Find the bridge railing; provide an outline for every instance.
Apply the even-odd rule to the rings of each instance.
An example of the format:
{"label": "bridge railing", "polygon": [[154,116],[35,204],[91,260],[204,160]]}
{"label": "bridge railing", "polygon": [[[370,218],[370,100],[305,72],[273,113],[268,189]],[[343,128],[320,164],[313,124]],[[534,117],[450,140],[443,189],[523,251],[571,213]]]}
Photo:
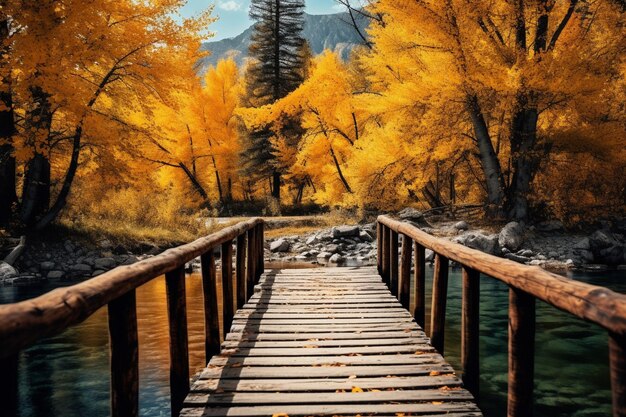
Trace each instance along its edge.
{"label": "bridge railing", "polygon": [[[220,351],[220,334],[218,314],[218,298],[214,250],[221,246],[223,309],[223,327],[225,335],[232,323],[236,308],[241,307],[251,295],[264,269],[263,257],[264,224],[262,219],[251,219],[185,245],[166,251],[159,255],[132,265],[120,267],[87,281],[70,287],[57,289],[39,297],[18,303],[0,306],[0,416],[12,416],[18,413],[18,366],[19,352],[44,337],[55,335],[83,321],[105,305],[108,309],[111,385],[111,416],[138,416],[138,340],[135,289],[165,274],[170,340],[170,383],[172,416],[178,416],[189,389],[189,363],[185,284],[185,263],[201,256],[204,303],[206,362]],[[233,241],[236,241],[235,284],[233,289]]]}
{"label": "bridge railing", "polygon": [[[608,331],[613,417],[626,417],[626,296],[605,288],[571,280],[535,267],[528,266],[487,254],[428,234],[409,224],[381,215],[377,221],[378,251],[378,270],[390,289],[408,310],[412,297],[414,301],[413,315],[417,323],[424,328],[425,322],[425,248],[435,252],[432,291],[430,335],[433,346],[443,355],[449,261],[457,262],[462,268],[462,358],[463,378],[466,388],[476,396],[479,391],[479,302],[480,298],[479,279],[481,273],[509,285],[508,396],[508,417],[527,417],[532,415],[534,375],[535,335],[535,303],[537,299],[579,318],[596,324]],[[411,265],[414,260],[414,293],[410,294]],[[401,255],[398,242],[401,234],[403,241]]]}

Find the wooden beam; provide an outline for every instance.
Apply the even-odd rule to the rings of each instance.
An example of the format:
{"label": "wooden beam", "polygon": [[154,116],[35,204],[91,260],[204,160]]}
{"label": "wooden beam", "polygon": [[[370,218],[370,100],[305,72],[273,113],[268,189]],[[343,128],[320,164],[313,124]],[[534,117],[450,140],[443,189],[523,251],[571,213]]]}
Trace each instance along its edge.
{"label": "wooden beam", "polygon": [[610,368],[612,395],[613,417],[626,417],[626,335],[622,334],[609,333],[609,346]]}
{"label": "wooden beam", "polygon": [[232,258],[232,241],[229,241],[222,244],[221,251],[222,290],[223,296],[222,305],[223,303],[223,334],[225,335],[229,333],[235,311],[235,307],[233,297],[233,281]]}
{"label": "wooden beam", "polygon": [[256,276],[256,267],[257,269],[256,255],[257,247],[255,243],[256,241],[256,229],[252,229],[248,230],[247,235],[247,255],[246,259],[247,263],[246,272],[246,279],[247,297],[248,299],[253,295]]}
{"label": "wooden beam", "polygon": [[19,352],[6,357],[0,357],[0,403],[1,407],[0,411],[0,415],[8,417],[17,417],[18,413],[19,396],[18,387],[18,376]]}
{"label": "wooden beam", "polygon": [[242,234],[236,238],[236,284],[237,308],[241,308],[246,302],[246,278],[245,274],[246,270],[246,235]]}
{"label": "wooden beam", "polygon": [[392,294],[396,297],[398,297],[398,285],[399,275],[398,271],[399,261],[399,251],[398,247],[399,241],[399,234],[391,229],[390,231],[390,290]]}
{"label": "wooden beam", "polygon": [[413,316],[420,327],[425,331],[425,312],[426,308],[425,299],[425,267],[426,269],[425,260],[425,248],[415,241],[414,246],[414,307]]}

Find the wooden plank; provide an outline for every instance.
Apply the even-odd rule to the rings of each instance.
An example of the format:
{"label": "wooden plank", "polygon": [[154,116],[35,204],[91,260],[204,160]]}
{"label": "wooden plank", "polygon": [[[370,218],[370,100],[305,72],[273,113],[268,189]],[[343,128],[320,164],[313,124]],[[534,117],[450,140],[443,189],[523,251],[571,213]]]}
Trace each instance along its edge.
{"label": "wooden plank", "polygon": [[166,285],[168,312],[170,343],[170,382],[171,404],[171,413],[172,417],[177,417],[182,407],[183,402],[189,390],[189,364],[188,341],[185,284],[185,274],[184,267],[179,267],[178,269],[166,274]]}
{"label": "wooden plank", "polygon": [[246,291],[246,267],[245,263],[246,259],[246,235],[242,234],[236,238],[236,286],[237,308],[241,307],[245,304],[247,296]]}
{"label": "wooden plank", "polygon": [[254,319],[255,318],[239,319],[233,320],[234,325],[252,326],[264,324],[271,325],[286,325],[284,326],[295,325],[311,326],[320,325],[338,325],[342,324],[346,325],[361,324],[374,324],[383,323],[381,324],[392,323],[396,324],[405,323],[413,323],[413,319],[404,317],[395,318],[391,319],[387,317],[380,318],[350,318],[346,319],[340,318],[311,318],[298,323],[291,319],[280,319],[276,318]]}
{"label": "wooden plank", "polygon": [[366,324],[355,324],[347,325],[337,324],[315,325],[291,325],[293,326],[263,324],[259,325],[234,325],[230,328],[232,333],[241,332],[276,333],[312,333],[329,332],[327,333],[338,332],[343,333],[353,331],[369,332],[376,331],[401,331],[405,330],[416,331],[418,330],[416,323],[397,323],[381,324],[374,323]]}
{"label": "wooden plank", "polygon": [[535,298],[524,292],[511,288],[509,292],[509,327],[508,360],[509,371],[508,376],[508,398],[507,413],[508,417],[531,417],[533,413],[534,365],[535,343]]}
{"label": "wooden plank", "polygon": [[479,413],[479,409],[474,404],[467,402],[441,403],[443,404],[434,403],[384,404],[345,404],[329,405],[283,405],[278,414],[276,406],[241,407],[223,408],[219,407],[213,408],[190,408],[181,413],[181,417],[201,416],[205,417],[226,415],[231,416],[248,416],[252,417],[276,414],[295,416],[326,415],[384,413],[415,413],[424,414],[431,413],[444,414],[452,412],[462,413],[467,412],[474,412]]}
{"label": "wooden plank", "polygon": [[407,354],[368,356],[335,356],[313,357],[263,357],[231,358],[224,356],[217,356],[212,359],[209,366],[236,366],[240,367],[247,366],[330,366],[367,365],[371,366],[400,365],[411,365],[441,363],[442,357],[436,353],[423,353],[418,355],[412,354]]}
{"label": "wooden plank", "polygon": [[[328,393],[321,397],[318,393],[232,393],[190,394],[185,403],[185,407],[196,407],[204,405],[213,406],[257,406],[279,404],[351,404],[381,402],[403,402],[412,401],[419,402],[452,401],[469,401],[473,398],[467,391],[458,390],[423,389],[423,390],[386,391],[374,392],[350,392]],[[354,386],[358,386],[357,380]]]}
{"label": "wooden plank", "polygon": [[435,264],[433,276],[433,286],[431,310],[431,320],[430,335],[432,344],[442,355],[444,352],[445,316],[446,314],[447,294],[449,263],[447,258],[437,254],[435,257]]}
{"label": "wooden plank", "polygon": [[110,385],[111,399],[111,416],[116,417],[133,417],[138,415],[139,391],[138,340],[135,289],[108,304],[108,318],[111,380]]}
{"label": "wooden plank", "polygon": [[289,312],[287,309],[282,312],[278,312],[272,309],[259,312],[252,310],[239,311],[234,318],[240,320],[254,319],[258,320],[265,319],[293,319],[300,320],[323,319],[346,319],[350,318],[354,319],[367,318],[400,318],[409,320],[413,320],[409,313],[405,311],[386,311],[384,308],[379,311],[359,312],[359,311],[318,313],[320,312]]}
{"label": "wooden plank", "polygon": [[288,340],[292,341],[299,340],[352,340],[377,338],[394,339],[408,339],[414,337],[420,338],[424,336],[423,332],[413,331],[396,331],[394,332],[368,332],[356,333],[352,332],[340,333],[274,333],[229,333],[225,339],[230,341],[239,340],[273,341]]}
{"label": "wooden plank", "polygon": [[[214,391],[227,392],[231,391],[246,392],[301,392],[305,391],[332,392],[339,390],[351,390],[357,381],[352,378],[329,378],[273,379],[240,380],[199,379],[193,385],[193,392],[205,392]],[[363,389],[405,389],[425,387],[457,387],[463,383],[455,376],[451,374],[433,376],[398,376],[387,378],[376,377],[372,378],[357,378],[359,387]]]}
{"label": "wooden plank", "polygon": [[410,344],[412,345],[365,347],[333,348],[320,348],[316,349],[298,348],[281,348],[265,349],[261,348],[241,349],[225,349],[221,353],[235,357],[256,356],[323,356],[359,354],[366,355],[376,355],[386,353],[400,354],[405,353],[413,353],[429,347],[428,344]]}
{"label": "wooden plank", "polygon": [[413,344],[427,344],[429,340],[425,336],[421,338],[382,339],[368,339],[346,340],[319,340],[297,341],[228,341],[223,343],[222,346],[224,349],[247,348],[274,348],[297,347],[308,348],[331,347],[339,347],[358,346],[362,347],[371,346],[389,346]]}
{"label": "wooden plank", "polygon": [[310,367],[306,368],[300,367],[275,366],[261,367],[249,367],[207,368],[200,375],[199,379],[255,379],[278,378],[301,378],[305,376],[309,378],[352,377],[352,378],[381,376],[385,377],[389,375],[402,376],[430,375],[432,373],[453,373],[452,366],[442,364],[410,365],[368,366],[342,366]]}
{"label": "wooden plank", "polygon": [[374,309],[397,308],[401,307],[396,300],[391,302],[369,303],[360,303],[351,305],[341,304],[321,304],[317,303],[313,304],[307,304],[305,303],[297,305],[259,303],[255,302],[246,304],[242,309],[265,310],[269,308],[273,310],[308,310],[319,311],[317,310],[325,311],[330,310],[334,311],[350,309]]}
{"label": "wooden plank", "polygon": [[219,323],[218,300],[215,263],[213,250],[211,250],[201,256],[201,267],[204,309],[205,341],[205,357],[207,362],[215,355],[220,352],[220,334]]}
{"label": "wooden plank", "polygon": [[232,279],[233,275],[232,266],[232,241],[229,241],[222,244],[221,250],[222,288],[223,297],[222,301],[223,309],[223,334],[227,334],[231,326],[233,317],[235,312],[233,296],[233,284]]}

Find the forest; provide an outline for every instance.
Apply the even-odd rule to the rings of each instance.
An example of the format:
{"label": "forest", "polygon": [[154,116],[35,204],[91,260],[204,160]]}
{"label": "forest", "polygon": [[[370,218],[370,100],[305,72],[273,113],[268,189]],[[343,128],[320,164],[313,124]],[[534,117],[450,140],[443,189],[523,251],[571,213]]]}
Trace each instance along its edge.
{"label": "forest", "polygon": [[127,223],[170,225],[184,222],[180,219],[245,213],[271,215],[334,208],[382,212],[404,208],[479,207],[487,218],[524,220],[557,218],[569,225],[598,216],[623,215],[626,201],[626,5],[616,0],[514,0],[469,2],[465,0],[380,0],[361,3],[339,0],[353,19],[367,19],[367,30],[354,26],[363,42],[346,61],[331,50],[314,57],[301,35],[304,1],[283,1],[278,11],[268,1],[253,1],[250,15],[256,23],[248,62],[239,68],[232,59],[222,60],[202,75],[196,64],[206,53],[199,44],[212,36],[213,7],[190,19],[179,15],[184,0],[1,0],[0,5],[0,223],[10,230],[39,231],[54,223],[104,222],[110,216]]}

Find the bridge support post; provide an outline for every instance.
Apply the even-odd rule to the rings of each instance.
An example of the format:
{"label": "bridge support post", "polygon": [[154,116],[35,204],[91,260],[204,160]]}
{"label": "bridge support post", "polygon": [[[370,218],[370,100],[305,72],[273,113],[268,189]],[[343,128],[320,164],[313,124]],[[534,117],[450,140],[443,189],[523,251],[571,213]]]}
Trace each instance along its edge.
{"label": "bridge support post", "polygon": [[414,291],[414,307],[413,316],[419,326],[425,331],[425,262],[426,264],[425,255],[425,247],[416,242],[414,249],[414,280],[415,284]]}
{"label": "bridge support post", "polygon": [[613,417],[626,417],[626,335],[609,332],[609,345],[610,365],[612,394]]}
{"label": "bridge support post", "polygon": [[398,299],[398,284],[399,276],[398,272],[399,260],[399,237],[398,233],[390,229],[390,279],[389,277],[390,285],[390,290],[393,295]]}
{"label": "bridge support post", "polygon": [[254,293],[254,288],[256,277],[256,273],[257,263],[255,254],[257,249],[256,242],[256,230],[257,229],[253,228],[247,231],[247,257],[246,278],[247,296],[248,300]]}
{"label": "bridge support post", "polygon": [[224,335],[228,334],[232,325],[235,310],[233,296],[233,281],[232,258],[232,241],[229,241],[222,244],[221,251],[221,260],[223,299],[223,331]]}
{"label": "bridge support post", "polygon": [[171,402],[171,413],[172,417],[177,417],[182,409],[184,401],[190,389],[189,376],[189,363],[187,322],[185,280],[184,265],[166,274],[166,286],[168,310],[170,341],[170,380]]}
{"label": "bridge support post", "polygon": [[462,279],[463,283],[462,304],[462,356],[463,380],[465,388],[472,393],[476,399],[479,393],[479,300],[480,272],[468,267],[463,267]]}
{"label": "bridge support post", "polygon": [[237,308],[242,308],[246,301],[246,278],[245,274],[246,262],[246,235],[244,234],[238,236],[236,242],[236,286]]}
{"label": "bridge support post", "polygon": [[13,417],[18,415],[19,394],[18,389],[18,374],[19,352],[9,356],[0,358],[0,404],[2,408],[1,415],[9,417]]}
{"label": "bridge support post", "polygon": [[202,283],[203,289],[205,324],[205,356],[207,364],[213,356],[220,353],[220,341],[219,318],[216,276],[215,259],[213,249],[201,256]]}
{"label": "bridge support post", "polygon": [[532,417],[533,411],[534,365],[535,343],[535,298],[520,290],[512,288],[509,291],[509,312],[508,373],[508,417]]}
{"label": "bridge support post", "polygon": [[408,310],[410,306],[410,287],[411,267],[413,244],[413,240],[409,237],[403,234],[403,240],[400,264],[399,300],[403,307]]}
{"label": "bridge support post", "polygon": [[383,225],[382,230],[382,242],[383,246],[382,253],[382,275],[383,281],[389,288],[390,266],[390,229]]}
{"label": "bridge support post", "polygon": [[436,253],[435,258],[433,284],[432,297],[431,320],[430,336],[432,345],[440,354],[444,355],[444,338],[447,298],[449,259]]}

